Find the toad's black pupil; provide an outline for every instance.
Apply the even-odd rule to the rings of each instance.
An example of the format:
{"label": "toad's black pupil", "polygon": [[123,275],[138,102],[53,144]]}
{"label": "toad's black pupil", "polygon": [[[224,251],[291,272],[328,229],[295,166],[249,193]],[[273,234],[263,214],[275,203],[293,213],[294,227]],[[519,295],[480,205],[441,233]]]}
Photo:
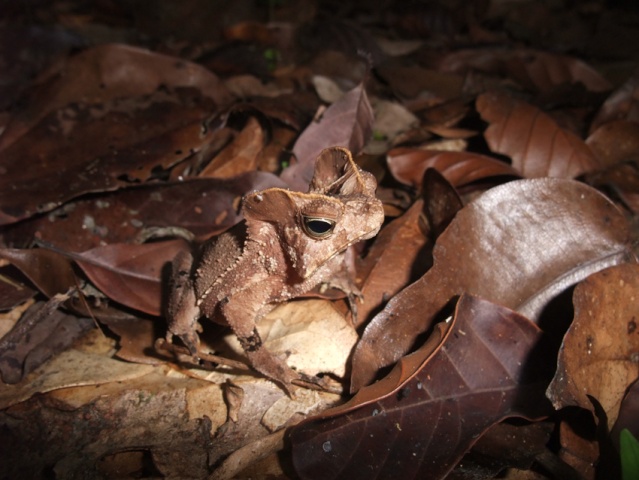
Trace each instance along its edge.
{"label": "toad's black pupil", "polygon": [[329,220],[321,218],[305,218],[304,220],[307,231],[311,234],[315,236],[320,237],[327,235],[333,230],[335,223]]}
{"label": "toad's black pupil", "polygon": [[324,234],[330,231],[332,227],[331,222],[321,219],[308,219],[307,224],[308,228],[313,232],[317,234]]}

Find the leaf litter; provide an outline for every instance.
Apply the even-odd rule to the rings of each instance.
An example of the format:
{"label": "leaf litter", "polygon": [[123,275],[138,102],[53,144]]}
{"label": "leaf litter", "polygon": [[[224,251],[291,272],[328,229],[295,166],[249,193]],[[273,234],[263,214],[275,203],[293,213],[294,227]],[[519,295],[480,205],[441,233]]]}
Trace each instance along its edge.
{"label": "leaf litter", "polygon": [[[245,0],[224,6],[201,5],[196,15],[187,2],[150,11],[142,5],[106,11],[99,3],[87,9],[77,2],[8,9],[5,18],[15,20],[21,71],[5,69],[0,118],[0,244],[3,337],[0,341],[0,444],[11,444],[14,455],[0,461],[0,470],[16,478],[44,478],[52,470],[60,478],[465,478],[596,478],[619,471],[619,432],[626,427],[638,438],[637,241],[639,230],[636,55],[618,45],[619,33],[631,39],[639,18],[623,6],[592,2],[571,8],[540,2],[354,7],[348,2],[333,11],[321,2],[277,2],[266,8]],[[232,360],[228,366],[181,364],[153,346],[165,334],[166,270],[172,257],[237,224],[241,195],[273,186],[306,191],[317,152],[336,144],[350,148],[361,166],[376,176],[388,221],[376,239],[354,249],[357,284],[363,295],[355,318],[347,314],[346,301],[328,290],[278,307],[258,327],[268,346],[301,372],[329,377],[337,393],[302,390],[293,398],[249,369],[236,338],[223,328],[204,322],[201,343],[216,358]],[[30,25],[35,17],[57,27],[45,31],[52,48],[40,49]],[[177,18],[186,19],[194,28],[175,28]],[[4,48],[0,55],[5,64],[15,58]]]}

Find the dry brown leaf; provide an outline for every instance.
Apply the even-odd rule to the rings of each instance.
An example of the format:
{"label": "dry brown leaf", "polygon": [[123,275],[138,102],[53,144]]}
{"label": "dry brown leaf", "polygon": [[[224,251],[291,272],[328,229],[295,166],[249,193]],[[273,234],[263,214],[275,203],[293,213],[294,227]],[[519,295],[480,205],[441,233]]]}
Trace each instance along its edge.
{"label": "dry brown leaf", "polygon": [[121,382],[142,376],[152,371],[153,367],[148,365],[134,364],[111,359],[101,354],[94,354],[73,349],[61,353],[26,377],[20,383],[0,388],[0,409],[22,402],[38,393],[48,392],[59,389],[78,386],[95,385],[112,382]]}
{"label": "dry brown leaf", "polygon": [[[342,379],[346,373],[346,365],[352,349],[357,339],[357,335],[351,323],[335,310],[330,302],[323,300],[301,300],[281,304],[260,321],[257,327],[266,347],[275,354],[286,355],[288,364],[298,370],[310,375],[316,375],[320,373],[330,373]],[[237,354],[243,355],[243,351],[234,335],[227,335],[225,340]]]}
{"label": "dry brown leaf", "polygon": [[510,156],[515,169],[525,177],[559,177],[572,178],[597,169],[602,165],[584,141],[571,132],[560,127],[550,116],[533,106],[503,93],[492,92],[480,95],[477,100],[476,107],[483,119],[490,123],[484,134],[491,151]]}
{"label": "dry brown leaf", "polygon": [[363,297],[363,302],[357,306],[357,325],[361,325],[369,319],[370,315],[380,309],[388,300],[409,283],[423,274],[427,268],[429,255],[423,251],[427,244],[427,237],[420,227],[420,218],[422,214],[423,202],[419,199],[402,215],[394,220],[381,230],[366,257],[358,267],[358,281]]}
{"label": "dry brown leaf", "polygon": [[391,150],[387,155],[387,163],[390,171],[397,180],[403,183],[417,188],[421,186],[424,173],[428,168],[433,168],[440,172],[451,184],[457,187],[479,180],[497,176],[518,177],[519,173],[508,164],[486,156],[469,152],[454,152],[431,149],[419,149],[402,147]]}
{"label": "dry brown leaf", "polygon": [[227,146],[215,157],[211,161],[199,174],[200,177],[217,178],[223,178],[228,179],[238,175],[256,170],[258,158],[266,144],[265,133],[259,121],[254,117],[249,117],[244,127],[231,143]]}
{"label": "dry brown leaf", "polygon": [[583,432],[584,428],[584,424],[589,424],[582,418],[576,418],[574,422],[574,426],[565,421],[561,422],[560,427],[559,436],[561,445],[560,456],[566,463],[574,468],[581,476],[582,480],[594,480],[596,473],[595,466],[599,458],[600,452],[598,442],[593,438],[586,437]]}
{"label": "dry brown leaf", "polygon": [[591,275],[575,288],[573,300],[575,307],[575,319],[566,335],[559,355],[557,372],[548,390],[548,395],[557,409],[571,405],[579,406],[596,414],[596,409],[589,397],[594,398],[605,412],[608,426],[611,430],[617,418],[621,402],[628,388],[639,376],[638,354],[639,350],[639,266],[634,264],[616,266]]}
{"label": "dry brown leaf", "polygon": [[308,420],[293,428],[291,435],[293,458],[297,473],[304,479],[378,479],[391,478],[414,479],[443,479],[484,431],[499,421],[510,416],[537,418],[548,413],[550,404],[544,401],[543,392],[546,382],[543,372],[541,330],[526,318],[504,307],[463,294],[457,305],[454,318],[449,322],[438,324],[432,337],[414,353],[402,358],[390,374],[380,381],[362,389],[348,402]]}
{"label": "dry brown leaf", "polygon": [[94,321],[88,318],[81,318],[71,315],[60,309],[60,305],[69,298],[68,294],[57,294],[46,302],[37,302],[28,309],[10,332],[3,336],[0,340],[0,372],[4,383],[14,384],[18,382],[26,375],[60,352],[66,350],[73,342],[95,326]]}
{"label": "dry brown leaf", "polygon": [[162,298],[162,272],[166,265],[174,259],[178,252],[189,248],[183,239],[138,245],[114,244],[96,248],[80,254],[75,254],[71,256],[82,269],[89,278],[105,295],[114,300],[137,310],[157,316],[161,314]]}
{"label": "dry brown leaf", "polygon": [[626,161],[635,161],[639,160],[639,123],[626,120],[616,120],[603,124],[598,128],[586,139],[586,143],[599,159],[603,168],[609,166]]}
{"label": "dry brown leaf", "polygon": [[459,211],[448,227],[438,239],[433,252],[434,266],[419,280],[403,290],[369,323],[354,353],[351,387],[354,391],[373,380],[378,369],[393,364],[410,350],[420,333],[427,331],[442,308],[455,296],[464,293],[474,294],[517,310],[537,322],[545,305],[564,290],[595,271],[632,260],[629,225],[621,212],[605,197],[595,190],[583,184],[569,180],[545,178],[515,181],[493,188]]}
{"label": "dry brown leaf", "polygon": [[296,190],[306,191],[313,175],[315,159],[324,148],[335,146],[342,146],[347,148],[355,154],[359,153],[364,147],[371,133],[374,120],[373,111],[368,99],[364,84],[360,82],[358,86],[348,92],[336,102],[327,108],[318,121],[313,121],[301,134],[293,147],[293,151],[298,163],[288,168],[282,173],[281,178]]}

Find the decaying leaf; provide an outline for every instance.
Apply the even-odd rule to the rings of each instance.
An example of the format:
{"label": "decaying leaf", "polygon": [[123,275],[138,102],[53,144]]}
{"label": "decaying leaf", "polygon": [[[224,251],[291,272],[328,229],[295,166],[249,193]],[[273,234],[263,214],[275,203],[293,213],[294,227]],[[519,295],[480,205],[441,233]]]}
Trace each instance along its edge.
{"label": "decaying leaf", "polygon": [[[292,463],[291,445],[302,477],[375,478],[552,478],[589,480],[620,477],[618,440],[625,427],[639,439],[639,387],[633,317],[639,228],[639,69],[637,14],[628,1],[560,2],[459,2],[383,3],[196,0],[189,2],[2,2],[0,12],[0,170],[0,374],[16,384],[0,383],[0,469],[5,478],[299,478]],[[336,144],[353,150],[361,167],[375,174],[388,222],[376,238],[352,247],[362,300],[354,329],[345,301],[304,300],[280,306],[256,326],[271,350],[299,371],[322,376],[330,391],[360,390],[347,406],[321,414],[346,399],[334,393],[297,389],[293,398],[252,370],[229,328],[202,320],[202,362],[178,364],[154,344],[166,331],[160,288],[163,267],[180,248],[166,241],[178,238],[198,244],[236,224],[242,195],[269,187],[307,189],[317,151]],[[511,415],[533,416],[537,402],[562,408],[541,420],[498,418]],[[519,177],[576,177],[609,196],[609,201],[584,184],[546,179],[510,182]],[[284,438],[292,424],[317,414],[291,435],[296,444]],[[337,289],[321,289],[311,294],[335,300]],[[67,348],[76,326],[91,328]],[[359,386],[387,374],[399,360],[391,376],[365,389]],[[79,291],[56,309],[69,286]],[[444,322],[457,302],[456,318]],[[543,392],[554,373],[554,389]]]}
{"label": "decaying leaf", "polygon": [[463,208],[463,202],[458,192],[444,176],[437,170],[433,168],[428,168],[424,174],[423,179],[422,195],[424,199],[424,213],[428,222],[430,238],[434,241],[448,226],[458,211]]}
{"label": "decaying leaf", "polygon": [[571,405],[579,406],[596,414],[597,406],[593,404],[592,398],[601,406],[610,430],[616,421],[622,400],[628,388],[639,376],[639,266],[634,264],[616,266],[591,275],[576,287],[574,292],[575,318],[565,338],[559,354],[557,372],[548,390],[548,395],[557,409]]}
{"label": "decaying leaf", "polygon": [[[12,117],[12,122],[0,139],[2,175],[0,179],[0,223],[8,224],[54,208],[66,201],[88,192],[107,191],[149,179],[157,169],[166,169],[201,150],[214,138],[215,128],[202,129],[206,119],[220,104],[215,99],[226,101],[230,98],[216,76],[197,65],[131,47],[107,45],[82,52],[60,71],[51,73],[48,83],[44,83],[33,97],[33,102]],[[25,157],[32,159],[28,169],[23,164]]]}
{"label": "decaying leaf", "polygon": [[351,387],[353,392],[373,380],[378,369],[392,364],[409,351],[418,336],[429,329],[434,318],[452,297],[464,293],[477,295],[521,312],[534,321],[538,320],[545,305],[563,290],[601,269],[634,259],[631,248],[629,227],[623,215],[607,198],[588,186],[568,180],[546,178],[515,181],[493,188],[462,209],[438,239],[433,251],[434,265],[423,277],[395,296],[367,327],[355,351]]}
{"label": "decaying leaf", "polygon": [[407,479],[444,478],[462,456],[488,427],[508,416],[538,417],[548,411],[549,404],[543,401],[544,376],[537,368],[541,333],[537,326],[524,317],[503,307],[464,294],[459,301],[453,323],[437,327],[436,341],[429,339],[423,347],[403,359],[387,377],[373,385],[363,388],[349,403],[324,412],[294,428],[291,433],[294,465],[302,479],[335,479],[339,478],[366,479],[399,478]]}

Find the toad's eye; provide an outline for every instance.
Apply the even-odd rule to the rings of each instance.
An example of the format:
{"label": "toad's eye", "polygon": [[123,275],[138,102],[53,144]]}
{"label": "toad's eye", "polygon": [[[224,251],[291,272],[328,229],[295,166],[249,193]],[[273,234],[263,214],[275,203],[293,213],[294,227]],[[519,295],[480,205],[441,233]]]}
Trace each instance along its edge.
{"label": "toad's eye", "polygon": [[316,239],[320,239],[328,237],[333,232],[336,222],[327,218],[317,217],[303,216],[302,221],[302,225],[305,233],[312,238]]}

